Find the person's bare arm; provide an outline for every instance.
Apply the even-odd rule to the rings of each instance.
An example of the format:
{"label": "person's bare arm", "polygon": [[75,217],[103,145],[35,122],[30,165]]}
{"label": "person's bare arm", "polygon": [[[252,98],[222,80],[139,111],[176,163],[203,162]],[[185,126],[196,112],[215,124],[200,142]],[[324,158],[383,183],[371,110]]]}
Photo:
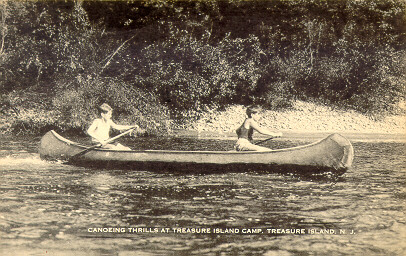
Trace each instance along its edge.
{"label": "person's bare arm", "polygon": [[127,130],[133,128],[139,129],[138,125],[119,125],[115,123],[112,120],[111,122],[111,127],[114,129],[121,131],[123,130]]}
{"label": "person's bare arm", "polygon": [[254,120],[250,120],[250,122],[249,124],[253,129],[262,134],[271,136],[276,137],[281,137],[282,135],[282,133],[280,132],[273,132],[266,128],[259,126]]}

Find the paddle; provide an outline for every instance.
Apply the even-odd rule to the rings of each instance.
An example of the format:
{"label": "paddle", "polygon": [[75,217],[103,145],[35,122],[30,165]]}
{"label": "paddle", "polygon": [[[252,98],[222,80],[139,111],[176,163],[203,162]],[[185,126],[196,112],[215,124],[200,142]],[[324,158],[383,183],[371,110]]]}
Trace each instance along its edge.
{"label": "paddle", "polygon": [[[90,147],[72,156],[69,160],[70,161],[74,160],[79,157],[94,149],[102,146],[102,144],[97,144],[97,145]],[[133,127],[114,137],[107,140],[106,143],[106,144],[110,143],[123,136],[133,131],[136,127]]]}
{"label": "paddle", "polygon": [[254,145],[258,145],[270,140],[274,139],[276,137],[270,137],[270,138],[263,140],[260,141],[255,143]]}

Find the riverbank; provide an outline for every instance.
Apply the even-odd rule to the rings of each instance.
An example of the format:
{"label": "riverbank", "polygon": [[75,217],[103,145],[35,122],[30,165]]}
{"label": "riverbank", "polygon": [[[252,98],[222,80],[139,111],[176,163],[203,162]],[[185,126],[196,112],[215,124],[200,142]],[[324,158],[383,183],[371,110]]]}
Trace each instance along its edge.
{"label": "riverbank", "polygon": [[[405,116],[388,116],[377,119],[366,116],[354,111],[347,111],[335,109],[328,106],[312,103],[298,101],[293,104],[292,109],[279,111],[264,110],[259,121],[261,125],[275,131],[280,131],[284,133],[284,137],[295,138],[320,138],[331,133],[340,133],[351,139],[374,140],[406,140],[406,120]],[[224,111],[208,110],[199,120],[187,122],[182,125],[177,127],[175,133],[181,136],[185,134],[202,137],[235,137],[235,130],[243,121],[245,117],[245,107],[240,105],[229,106]]]}
{"label": "riverbank", "polygon": [[[352,140],[379,141],[406,141],[406,116],[387,116],[379,119],[370,117],[351,110],[345,111],[318,104],[298,101],[293,104],[292,109],[274,111],[268,110],[264,110],[259,121],[261,125],[275,131],[281,131],[284,135],[281,139],[303,139],[311,141],[317,139],[322,138],[331,133],[339,133]],[[197,114],[193,113],[184,113],[190,118],[185,118],[181,124],[174,124],[174,122],[167,121],[159,134],[180,137],[220,138],[228,139],[236,137],[235,131],[241,124],[246,116],[245,111],[245,107],[241,105],[232,105],[221,111],[213,109],[207,109],[205,113],[201,114],[199,119],[191,118]],[[10,132],[10,119],[2,118],[0,121],[0,129],[4,135],[6,131]],[[25,119],[21,119],[23,124],[26,119],[39,120],[43,113],[31,111],[31,115],[21,115]],[[37,125],[36,130],[48,131],[50,129],[35,123],[33,126]],[[16,133],[8,133],[14,136],[26,136],[23,130]],[[43,135],[43,131],[31,135],[39,136]],[[256,134],[255,137],[259,139],[267,137]],[[27,123],[29,128],[31,123]]]}

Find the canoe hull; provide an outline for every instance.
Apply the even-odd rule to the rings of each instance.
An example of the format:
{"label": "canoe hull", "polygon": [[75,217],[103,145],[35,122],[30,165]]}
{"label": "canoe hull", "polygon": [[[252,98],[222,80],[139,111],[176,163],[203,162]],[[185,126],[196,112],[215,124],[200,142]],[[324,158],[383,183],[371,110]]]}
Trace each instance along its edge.
{"label": "canoe hull", "polygon": [[50,131],[41,138],[40,149],[40,155],[42,159],[67,160],[72,164],[84,166],[96,166],[94,167],[146,170],[178,172],[221,172],[230,171],[234,172],[245,171],[267,171],[312,173],[331,172],[335,174],[342,174],[351,167],[354,153],[351,143],[339,134],[333,134],[318,142],[311,144],[292,148],[260,152],[254,151],[239,152],[233,151],[181,151],[159,150],[139,150],[122,151],[103,149],[91,150],[73,161],[71,157],[89,147],[65,139],[54,131]]}

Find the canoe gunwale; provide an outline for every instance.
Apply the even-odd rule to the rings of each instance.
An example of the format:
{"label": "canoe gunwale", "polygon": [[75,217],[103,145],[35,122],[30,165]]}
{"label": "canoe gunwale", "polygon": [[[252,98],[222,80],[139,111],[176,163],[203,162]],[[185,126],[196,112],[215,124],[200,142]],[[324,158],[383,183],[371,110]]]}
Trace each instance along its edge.
{"label": "canoe gunwale", "polygon": [[[272,149],[264,151],[206,151],[193,151],[171,150],[118,150],[98,148],[93,149],[94,151],[111,152],[123,152],[144,153],[142,152],[149,153],[168,153],[191,154],[265,154],[282,152],[286,152],[298,150],[308,148],[323,142],[325,140],[332,136],[339,135],[337,134],[333,134],[320,140],[309,144],[292,147],[288,148],[278,149]],[[61,141],[73,146],[76,146],[81,148],[84,150],[89,148],[90,146],[77,143],[63,137],[57,133],[53,130],[51,130],[52,134]]]}

